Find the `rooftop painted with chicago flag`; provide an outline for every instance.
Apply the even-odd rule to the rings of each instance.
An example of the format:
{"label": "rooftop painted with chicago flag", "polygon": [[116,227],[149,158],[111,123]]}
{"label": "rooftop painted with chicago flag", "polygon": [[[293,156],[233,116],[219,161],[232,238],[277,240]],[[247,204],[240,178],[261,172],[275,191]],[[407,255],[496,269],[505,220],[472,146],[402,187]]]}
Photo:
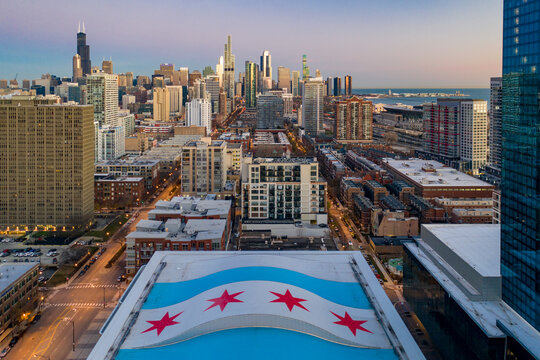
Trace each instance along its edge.
{"label": "rooftop painted with chicago flag", "polygon": [[170,359],[181,353],[183,359],[208,358],[236,359],[247,358],[268,359],[298,357],[324,360],[330,356],[346,359],[424,359],[422,354],[361,254],[352,252],[249,252],[156,252],[148,264],[141,269],[102,329],[102,336],[88,359]]}

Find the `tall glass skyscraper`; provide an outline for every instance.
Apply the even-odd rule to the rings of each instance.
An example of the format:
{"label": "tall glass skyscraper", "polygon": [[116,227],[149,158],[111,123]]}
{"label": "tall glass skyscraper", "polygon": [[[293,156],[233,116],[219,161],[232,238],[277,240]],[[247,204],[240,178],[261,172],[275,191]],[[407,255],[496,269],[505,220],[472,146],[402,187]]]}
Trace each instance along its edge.
{"label": "tall glass skyscraper", "polygon": [[540,0],[504,0],[503,52],[503,62],[502,133],[503,137],[502,152],[501,213],[501,256],[502,290],[503,299],[534,327],[540,331],[540,247],[539,232],[540,203],[538,194],[540,186],[539,171],[540,77],[538,72],[540,68]]}
{"label": "tall glass skyscraper", "polygon": [[77,36],[77,53],[81,59],[82,75],[87,75],[91,73],[91,69],[90,50],[89,46],[86,43],[86,35],[84,26],[83,22],[82,32],[81,30],[80,23],[79,26]]}

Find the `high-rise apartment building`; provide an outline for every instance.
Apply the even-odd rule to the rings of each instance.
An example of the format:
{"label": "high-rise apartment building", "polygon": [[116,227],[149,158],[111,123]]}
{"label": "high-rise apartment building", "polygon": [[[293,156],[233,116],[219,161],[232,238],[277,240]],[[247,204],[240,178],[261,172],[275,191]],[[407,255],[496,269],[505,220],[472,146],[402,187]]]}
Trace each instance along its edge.
{"label": "high-rise apartment building", "polygon": [[95,161],[97,162],[107,160],[114,160],[119,158],[125,154],[125,131],[123,126],[117,126],[103,125],[98,131],[98,140],[96,148]]}
{"label": "high-rise apartment building", "polygon": [[134,78],[133,72],[127,72],[125,73],[126,77],[126,85],[127,87],[131,87],[133,86],[133,82]]}
{"label": "high-rise apartment building", "polygon": [[95,74],[87,75],[87,105],[94,105],[94,120],[100,124],[98,125],[111,125],[116,126],[118,118],[118,80],[117,75],[101,73],[97,73]]}
{"label": "high-rise apartment building", "polygon": [[113,64],[111,60],[103,60],[102,63],[102,71],[105,73],[109,74],[113,74]]}
{"label": "high-rise apartment building", "polygon": [[83,76],[86,75],[91,74],[91,70],[90,49],[86,42],[86,35],[85,30],[84,23],[83,21],[82,30],[79,23],[79,26],[77,36],[77,53],[81,58],[81,64]]}
{"label": "high-rise apartment building", "polygon": [[307,64],[307,55],[303,54],[305,55],[302,55],[302,79],[305,80],[309,78],[310,76],[310,70],[308,65]]}
{"label": "high-rise apartment building", "polygon": [[194,86],[195,82],[198,80],[202,80],[202,73],[197,70],[195,70],[189,74],[188,77],[188,85],[190,86]]}
{"label": "high-rise apartment building", "polygon": [[33,230],[37,227],[44,228],[69,229],[88,225],[93,220],[94,200],[94,139],[93,112],[91,106],[55,104],[55,100],[24,96],[15,96],[10,99],[0,99],[0,164],[0,227],[4,229],[26,229]]}
{"label": "high-rise apartment building", "polygon": [[226,116],[227,114],[227,100],[226,93],[223,88],[220,89],[219,98],[219,114],[223,116]]}
{"label": "high-rise apartment building", "polygon": [[211,115],[212,113],[210,100],[206,99],[194,99],[185,104],[186,126],[200,126],[206,128],[206,135],[210,134],[212,130],[211,125]]}
{"label": "high-rise apartment building", "polygon": [[312,158],[293,158],[289,159],[281,158],[255,158],[252,163],[244,162],[242,176],[242,219],[274,220],[291,220],[318,223],[326,223],[327,199],[327,182],[319,179],[318,164],[317,160]]}
{"label": "high-rise apartment building", "polygon": [[487,102],[483,100],[459,99],[438,99],[436,104],[425,104],[423,117],[424,127],[424,151],[441,157],[450,163],[459,161],[461,170],[477,174],[479,169],[485,165],[487,160]]}
{"label": "high-rise apartment building", "polygon": [[487,162],[488,146],[487,142],[488,134],[488,125],[487,102],[483,100],[462,100],[460,104],[460,160],[462,164],[462,170],[471,171],[473,174],[478,175],[479,169],[485,166]]}
{"label": "high-rise apartment building", "polygon": [[284,93],[280,96],[283,100],[283,113],[284,117],[289,117],[289,118],[293,116],[293,95],[290,93]]}
{"label": "high-rise apartment building", "polygon": [[372,136],[373,106],[371,101],[367,101],[355,96],[351,98],[343,101],[336,102],[336,113],[334,137],[338,140],[351,140],[355,141],[364,140],[371,140]]}
{"label": "high-rise apartment building", "polygon": [[340,77],[336,77],[334,78],[333,95],[336,96],[341,96],[341,79]]}
{"label": "high-rise apartment building", "polygon": [[333,96],[333,79],[332,77],[328,77],[326,81],[326,96]]}
{"label": "high-rise apartment building", "polygon": [[181,191],[182,195],[191,195],[214,194],[223,192],[226,181],[226,176],[227,170],[225,157],[227,146],[226,141],[211,141],[210,143],[205,141],[190,141],[182,149],[182,162]]}
{"label": "high-rise apartment building", "polygon": [[258,68],[255,63],[250,61],[245,61],[245,82],[244,87],[246,108],[255,108],[256,106],[257,98],[256,98],[258,91],[257,81],[258,77]]}
{"label": "high-rise apartment building", "polygon": [[291,91],[293,95],[294,96],[300,96],[300,72],[298,71],[294,71],[292,72]]}
{"label": "high-rise apartment building", "polygon": [[278,86],[277,84],[278,89],[287,89],[287,92],[291,93],[291,76],[290,69],[279,65],[278,70]]}
{"label": "high-rise apartment building", "polygon": [[490,93],[489,130],[489,143],[490,147],[489,162],[490,166],[497,170],[501,170],[502,156],[502,77],[492,77],[490,83]]}
{"label": "high-rise apartment building", "polygon": [[304,81],[302,102],[303,116],[302,122],[307,135],[314,136],[318,135],[322,130],[322,122],[324,118],[324,83],[322,78],[309,78]]}
{"label": "high-rise apartment building", "polygon": [[73,56],[72,73],[73,73],[72,80],[73,82],[77,82],[83,75],[82,68],[81,57],[78,53]]}
{"label": "high-rise apartment building", "polygon": [[346,75],[344,79],[344,92],[345,96],[351,96],[352,94],[352,78],[350,75]]}
{"label": "high-rise apartment building", "polygon": [[175,85],[171,86],[167,86],[166,88],[169,94],[169,100],[170,112],[173,113],[181,113],[182,111],[183,105],[183,87],[178,85]]}
{"label": "high-rise apartment building", "polygon": [[539,256],[540,248],[539,227],[540,201],[539,197],[540,171],[539,165],[540,151],[540,104],[537,97],[540,92],[540,60],[538,56],[540,49],[540,41],[538,34],[540,23],[539,1],[514,1],[504,0],[503,42],[502,131],[501,226],[501,258],[502,292],[503,300],[533,326],[536,330],[540,330],[540,265]]}
{"label": "high-rise apartment building", "polygon": [[227,37],[227,42],[224,46],[224,67],[223,82],[223,86],[227,94],[227,98],[234,98],[235,94],[235,57],[232,53],[231,44],[231,37],[229,34]]}
{"label": "high-rise apartment building", "polygon": [[283,99],[277,95],[269,94],[262,94],[258,96],[256,105],[257,115],[257,129],[276,129],[284,127],[283,120],[284,122],[283,113]]}
{"label": "high-rise apartment building", "polygon": [[153,87],[153,120],[161,122],[168,122],[170,118],[170,96],[168,87]]}

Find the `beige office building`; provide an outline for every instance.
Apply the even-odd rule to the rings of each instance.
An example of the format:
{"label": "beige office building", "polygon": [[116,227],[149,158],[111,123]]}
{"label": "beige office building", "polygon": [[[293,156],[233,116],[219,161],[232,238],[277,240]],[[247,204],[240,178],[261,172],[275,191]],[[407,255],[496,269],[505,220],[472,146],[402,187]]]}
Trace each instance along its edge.
{"label": "beige office building", "polygon": [[165,87],[155,87],[153,90],[153,117],[154,121],[168,122],[170,113],[170,100],[169,89]]}
{"label": "beige office building", "polygon": [[70,229],[89,225],[93,219],[94,199],[94,114],[91,106],[57,104],[55,99],[25,96],[15,96],[10,99],[0,99],[0,229],[19,230],[42,228]]}
{"label": "beige office building", "polygon": [[109,74],[113,74],[113,64],[111,60],[103,60],[102,63],[102,71],[105,73]]}

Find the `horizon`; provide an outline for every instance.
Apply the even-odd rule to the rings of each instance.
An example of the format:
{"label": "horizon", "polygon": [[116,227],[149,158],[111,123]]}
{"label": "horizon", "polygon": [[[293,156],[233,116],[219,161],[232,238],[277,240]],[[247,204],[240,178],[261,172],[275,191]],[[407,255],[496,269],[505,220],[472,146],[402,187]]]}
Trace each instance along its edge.
{"label": "horizon", "polygon": [[[236,57],[236,74],[243,69],[245,60],[257,61],[265,48],[271,52],[275,79],[278,65],[300,71],[302,54],[306,54],[311,73],[319,68],[324,78],[351,75],[354,88],[489,88],[489,78],[500,75],[502,68],[502,4],[493,0],[470,3],[463,0],[451,2],[420,0],[413,4],[403,4],[394,0],[382,0],[374,4],[366,0],[359,1],[339,0],[331,4],[322,1],[310,2],[302,0],[291,3],[279,0],[270,7],[262,1],[233,0],[231,6],[212,0],[195,3],[166,0],[151,5],[140,0],[130,2],[125,0],[112,3],[100,0],[89,9],[82,3],[65,0],[37,4],[29,0],[0,3],[0,32],[5,35],[0,40],[0,79],[36,79],[47,72],[62,77],[71,76],[71,63],[75,50],[77,24],[84,21],[93,66],[100,66],[102,59],[112,59],[115,73],[132,72],[136,75],[151,75],[161,62],[201,70],[208,65],[215,67],[229,33],[232,37],[232,50]],[[163,16],[158,25],[150,20],[157,16]],[[179,14],[169,19],[161,14]],[[200,14],[204,16],[182,16],[186,14]],[[150,14],[145,19],[138,14]],[[236,17],[242,21],[230,21]]]}

